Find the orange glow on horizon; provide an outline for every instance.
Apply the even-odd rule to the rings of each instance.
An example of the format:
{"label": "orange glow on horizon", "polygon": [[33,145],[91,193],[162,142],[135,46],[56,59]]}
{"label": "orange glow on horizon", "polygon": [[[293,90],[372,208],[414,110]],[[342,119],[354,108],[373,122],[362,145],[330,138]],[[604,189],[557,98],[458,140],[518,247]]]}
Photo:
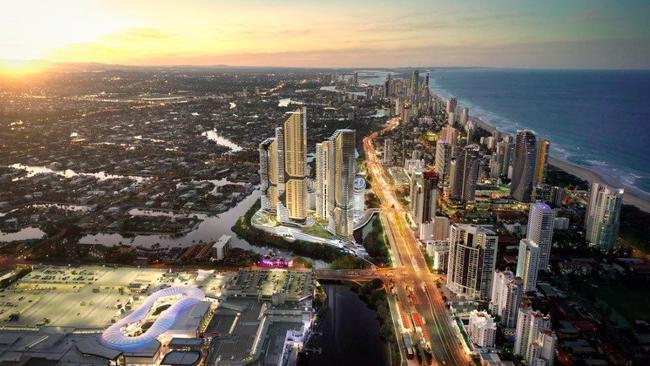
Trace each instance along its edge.
{"label": "orange glow on horizon", "polygon": [[16,61],[0,60],[0,76],[8,78],[24,78],[43,73],[48,71],[52,66],[47,62],[39,60],[30,60],[26,61],[20,60]]}

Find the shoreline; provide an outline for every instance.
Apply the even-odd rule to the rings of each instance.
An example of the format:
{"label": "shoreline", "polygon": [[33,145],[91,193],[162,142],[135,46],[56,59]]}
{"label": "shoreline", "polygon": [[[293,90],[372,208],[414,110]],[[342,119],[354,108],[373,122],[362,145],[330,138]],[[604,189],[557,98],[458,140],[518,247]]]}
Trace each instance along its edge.
{"label": "shoreline", "polygon": [[[549,156],[548,159],[548,164],[568,173],[578,177],[591,183],[599,183],[615,187],[621,187],[616,181],[615,178],[605,176],[592,169],[575,164],[555,157]],[[641,210],[646,212],[650,212],[650,201],[648,198],[649,194],[646,193],[635,187],[622,186],[624,190],[623,199],[623,203],[635,206]]]}
{"label": "shoreline", "polygon": [[[643,211],[650,213],[650,193],[644,191],[636,187],[628,185],[621,184],[620,180],[615,177],[608,176],[592,168],[578,165],[560,158],[554,157],[549,154],[547,163],[567,173],[578,177],[591,183],[601,183],[613,187],[624,188],[623,201],[624,204],[632,205]],[[474,122],[476,126],[489,132],[497,131],[503,134],[509,134],[506,132],[500,131],[497,127],[485,121],[478,117],[470,115],[468,121]],[[444,101],[448,100],[431,90],[432,94]]]}

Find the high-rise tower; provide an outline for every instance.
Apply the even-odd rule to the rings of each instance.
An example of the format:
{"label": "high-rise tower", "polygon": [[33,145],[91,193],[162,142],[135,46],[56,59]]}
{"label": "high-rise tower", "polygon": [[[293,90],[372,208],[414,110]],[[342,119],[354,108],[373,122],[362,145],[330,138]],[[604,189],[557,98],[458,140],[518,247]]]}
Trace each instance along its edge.
{"label": "high-rise tower", "polygon": [[546,204],[542,202],[537,202],[530,205],[527,229],[527,239],[530,239],[538,245],[540,250],[538,270],[546,270],[549,264],[552,242],[554,226],[555,212]]}
{"label": "high-rise tower", "polygon": [[495,268],[498,237],[493,231],[483,226],[464,224],[455,224],[450,227],[448,268],[447,279],[447,287],[453,292],[459,295],[477,299],[489,299],[491,294],[493,273]]}
{"label": "high-rise tower", "polygon": [[586,235],[586,239],[589,244],[598,247],[605,252],[612,249],[618,236],[620,220],[620,212],[624,190],[622,189],[617,189],[598,183],[593,183],[591,187],[590,197],[585,220]]}
{"label": "high-rise tower", "polygon": [[355,141],[355,131],[350,129],[336,130],[330,139],[332,142],[332,148],[329,155],[330,167],[330,182],[329,186],[332,191],[333,201],[329,206],[329,227],[331,231],[340,236],[348,238],[352,237],[353,227],[353,216],[354,204],[353,200],[354,182],[356,174]]}
{"label": "high-rise tower", "polygon": [[530,202],[532,195],[535,172],[535,163],[537,158],[536,147],[536,138],[533,132],[529,130],[518,130],[515,143],[515,152],[513,164],[513,171],[511,185],[511,196],[517,200],[523,202]]}
{"label": "high-rise tower", "polygon": [[549,140],[545,139],[540,139],[537,148],[537,152],[535,168],[535,185],[539,185],[543,182],[547,166],[548,152],[549,152],[550,144]]}
{"label": "high-rise tower", "polygon": [[450,179],[449,188],[450,196],[452,199],[464,202],[473,201],[475,197],[475,193],[479,172],[479,147],[474,144],[465,147],[459,154],[455,161],[455,168],[452,176],[450,168]]}
{"label": "high-rise tower", "polygon": [[516,275],[523,280],[524,291],[528,292],[536,290],[540,248],[536,243],[528,239],[522,239],[520,240],[517,264],[517,270]]}
{"label": "high-rise tower", "polygon": [[284,196],[285,205],[289,219],[295,221],[304,221],[306,217],[307,185],[306,168],[306,158],[307,146],[306,129],[307,119],[306,108],[304,107],[293,112],[285,121],[282,128],[283,136],[284,176],[285,187]]}

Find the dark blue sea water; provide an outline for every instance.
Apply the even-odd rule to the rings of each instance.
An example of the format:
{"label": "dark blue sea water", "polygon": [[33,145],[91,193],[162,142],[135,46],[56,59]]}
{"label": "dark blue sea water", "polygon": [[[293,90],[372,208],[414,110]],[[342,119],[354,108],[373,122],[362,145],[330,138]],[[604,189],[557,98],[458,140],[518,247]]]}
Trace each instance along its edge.
{"label": "dark blue sea water", "polygon": [[518,129],[525,128],[534,130],[538,135],[551,141],[551,155],[583,166],[587,166],[609,176],[619,177],[621,185],[636,187],[650,193],[650,71],[579,71],[485,69],[431,69],[431,89],[437,94],[445,98],[456,96],[460,104],[470,108],[470,115],[475,116],[505,132],[514,132]]}

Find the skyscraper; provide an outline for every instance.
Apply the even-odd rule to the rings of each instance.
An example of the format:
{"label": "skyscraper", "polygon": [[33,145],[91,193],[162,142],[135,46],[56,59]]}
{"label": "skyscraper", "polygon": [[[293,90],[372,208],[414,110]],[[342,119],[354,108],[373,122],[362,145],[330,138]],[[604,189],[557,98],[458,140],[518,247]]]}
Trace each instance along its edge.
{"label": "skyscraper", "polygon": [[586,232],[586,240],[590,245],[599,247],[601,250],[606,251],[612,249],[618,236],[620,219],[620,212],[624,190],[609,187],[609,186],[597,183],[591,185],[590,197],[587,209],[585,222]]}
{"label": "skyscraper", "polygon": [[414,105],[418,103],[419,97],[419,70],[414,70],[411,77],[410,86],[410,92],[411,100]]}
{"label": "skyscraper", "polygon": [[279,171],[277,142],[275,138],[267,138],[259,144],[260,167],[259,166],[261,198],[261,208],[269,212],[276,212],[278,201],[278,179]]}
{"label": "skyscraper", "polygon": [[498,238],[493,231],[483,226],[464,224],[455,224],[450,227],[448,270],[447,277],[447,287],[457,295],[475,299],[489,299],[491,293],[493,272],[495,267]]}
{"label": "skyscraper", "polygon": [[507,176],[509,167],[511,163],[512,153],[513,148],[510,136],[507,136],[496,144],[495,161],[494,167],[492,167],[496,170],[494,173],[495,176]]}
{"label": "skyscraper", "polygon": [[430,221],[435,217],[437,205],[438,191],[438,177],[436,173],[432,172],[418,172],[413,175],[411,189],[411,215],[415,223],[418,227],[422,224]]}
{"label": "skyscraper", "polygon": [[435,155],[434,170],[438,175],[443,182],[447,182],[449,178],[449,174],[450,164],[452,152],[452,146],[444,140],[438,140],[436,147]]}
{"label": "skyscraper", "polygon": [[464,202],[473,201],[475,197],[475,193],[479,172],[479,147],[474,144],[466,146],[455,160],[455,168],[452,175],[450,170],[449,192],[452,199]]}
{"label": "skyscraper", "polygon": [[540,248],[536,243],[528,239],[520,239],[516,275],[522,279],[525,292],[534,291],[536,290]]}
{"label": "skyscraper", "polygon": [[494,273],[491,298],[490,303],[490,311],[500,317],[500,323],[507,328],[515,328],[518,314],[518,310],[524,293],[523,286],[523,282],[521,278],[516,276],[510,271],[495,271]]}
{"label": "skyscraper", "polygon": [[449,113],[454,113],[456,109],[457,105],[457,101],[456,98],[451,98],[447,100],[446,111],[449,115]]}
{"label": "skyscraper", "polygon": [[532,309],[530,302],[524,301],[521,305],[519,311],[515,336],[515,343],[513,353],[523,357],[527,365],[545,365],[552,366],[554,361],[556,337],[551,331],[551,322],[550,317]]}
{"label": "skyscraper", "polygon": [[532,195],[535,172],[535,163],[537,158],[536,147],[536,139],[534,133],[529,130],[518,130],[515,145],[515,152],[513,164],[513,171],[511,185],[511,196],[515,199],[522,202],[530,202]]}
{"label": "skyscraper", "polygon": [[537,148],[537,153],[535,167],[535,185],[540,185],[543,181],[547,165],[548,152],[550,147],[550,142],[546,139],[540,139]]}
{"label": "skyscraper", "polygon": [[441,130],[440,135],[440,139],[451,145],[452,145],[452,147],[458,144],[458,130],[451,126],[444,126]]}
{"label": "skyscraper", "polygon": [[469,120],[469,110],[467,107],[463,107],[462,109],[461,107],[461,111],[459,119],[459,123],[463,126],[465,126]]}
{"label": "skyscraper", "polygon": [[307,120],[306,107],[293,112],[285,121],[282,129],[283,135],[285,190],[284,194],[285,198],[284,202],[286,207],[289,219],[295,221],[304,221],[306,217],[307,183],[306,170],[306,154],[307,150],[306,141],[306,128]]}
{"label": "skyscraper", "polygon": [[330,175],[330,163],[329,156],[332,149],[332,142],[327,140],[316,144],[316,178],[315,187],[316,205],[316,215],[322,219],[327,219],[329,216],[329,202],[333,200],[330,196],[332,192],[329,185],[331,180]]}
{"label": "skyscraper", "polygon": [[330,182],[329,186],[333,194],[333,201],[329,205],[329,229],[337,235],[347,238],[352,237],[353,227],[353,217],[354,203],[353,199],[354,185],[354,180],[356,175],[355,138],[355,131],[350,129],[340,129],[335,132],[330,139],[333,147],[330,151]]}
{"label": "skyscraper", "polygon": [[555,213],[548,205],[542,202],[537,202],[530,205],[529,215],[527,229],[527,238],[533,241],[539,246],[540,252],[538,270],[546,270],[549,264],[552,242],[554,225]]}

